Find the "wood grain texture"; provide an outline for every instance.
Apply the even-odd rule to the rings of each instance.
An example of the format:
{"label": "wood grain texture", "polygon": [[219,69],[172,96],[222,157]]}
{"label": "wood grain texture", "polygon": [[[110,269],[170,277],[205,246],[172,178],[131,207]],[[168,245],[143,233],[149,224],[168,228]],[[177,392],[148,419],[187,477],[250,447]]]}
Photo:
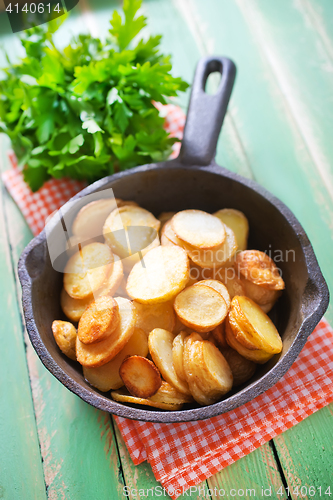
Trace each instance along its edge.
{"label": "wood grain texture", "polygon": [[0,190],[0,274],[1,278],[0,299],[1,303],[0,312],[0,336],[1,340],[0,359],[0,395],[1,399],[0,410],[0,497],[9,500],[16,498],[46,498],[42,466],[34,412],[25,354],[25,346],[22,331],[22,324],[19,309],[17,303],[15,278],[13,273],[9,241],[7,237],[7,223],[4,205],[8,196],[2,184]]}
{"label": "wood grain texture", "polygon": [[[302,486],[306,494],[301,497],[307,499],[325,497],[324,493],[329,486],[331,487],[331,493],[333,494],[332,474],[333,464],[333,404],[310,416],[304,421],[280,435],[274,440],[283,469],[291,494],[291,498],[295,499],[300,498],[300,490]],[[316,495],[309,493],[310,486],[316,488]],[[320,496],[320,488],[322,488],[322,495]]]}
{"label": "wood grain texture", "polygon": [[[272,449],[269,443],[265,444],[251,453],[208,479],[209,486],[213,491],[216,487],[217,491],[224,490],[229,498],[235,489],[237,494],[235,496],[247,498],[263,498],[262,490],[267,490],[271,487],[273,492],[281,491],[281,495],[277,497],[283,500],[288,498],[286,491],[285,491],[281,476],[276,463]],[[214,499],[222,498],[222,494],[212,495]]]}

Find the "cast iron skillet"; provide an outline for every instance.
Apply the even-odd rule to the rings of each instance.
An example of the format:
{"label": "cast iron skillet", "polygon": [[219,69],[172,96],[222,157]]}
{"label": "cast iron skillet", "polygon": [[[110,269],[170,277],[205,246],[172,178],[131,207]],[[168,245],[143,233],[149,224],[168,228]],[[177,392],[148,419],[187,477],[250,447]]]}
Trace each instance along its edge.
{"label": "cast iron skillet", "polygon": [[[171,412],[119,404],[92,387],[84,380],[80,366],[63,356],[56,345],[51,330],[52,321],[63,317],[59,303],[59,297],[62,284],[62,274],[53,270],[47,249],[45,230],[30,242],[19,260],[19,275],[23,292],[23,307],[28,332],[32,343],[39,357],[48,370],[70,390],[95,407],[123,417],[146,421],[161,422],[173,422],[203,419],[227,412],[251,400],[275,384],[285,373],[299,354],[308,337],[321,318],[327,308],[329,300],[328,289],[307,236],[298,221],[285,205],[253,181],[243,178],[217,165],[214,160],[216,145],[235,78],[236,68],[232,61],[222,57],[209,57],[201,60],[196,69],[181,152],[177,159],[158,164],[150,164],[104,178],[87,187],[72,199],[71,218],[75,216],[85,201],[82,197],[112,187],[116,197],[135,201],[156,215],[163,211],[175,211],[192,208],[213,212],[225,207],[231,207],[243,211],[249,219],[250,229],[249,247],[270,252],[273,257],[284,255],[283,262],[276,262],[283,272],[286,288],[276,307],[276,323],[283,340],[283,352],[260,367],[249,383],[226,395],[225,399],[213,405],[204,407],[192,407],[179,411]],[[223,74],[216,95],[207,95],[204,90],[208,74],[217,70]],[[50,220],[49,234],[56,234],[58,221]],[[69,212],[68,203],[62,209],[63,215]]]}

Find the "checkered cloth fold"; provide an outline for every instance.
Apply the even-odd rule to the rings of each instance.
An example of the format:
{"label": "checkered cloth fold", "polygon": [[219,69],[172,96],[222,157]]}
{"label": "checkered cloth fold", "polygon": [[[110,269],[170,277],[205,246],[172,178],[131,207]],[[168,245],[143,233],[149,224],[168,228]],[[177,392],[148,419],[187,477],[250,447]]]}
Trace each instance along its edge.
{"label": "checkered cloth fold", "polygon": [[[296,424],[333,401],[333,330],[323,318],[309,338],[300,355],[284,377],[269,390],[241,407],[219,416],[202,421],[170,424],[158,424],[141,422],[115,417],[134,464],[138,464],[146,460],[150,463],[155,476],[172,498],[176,498],[190,487],[196,485]],[[23,180],[22,172],[17,168],[15,156],[10,152],[12,168],[3,174],[3,181],[25,217],[34,235],[38,234],[43,228],[47,217],[83,188],[86,183],[65,179],[51,179],[36,193],[32,193]],[[181,138],[185,121],[185,117],[181,110],[172,104],[159,109],[166,114],[166,128],[173,135]],[[179,144],[177,144],[173,156],[177,155]]]}

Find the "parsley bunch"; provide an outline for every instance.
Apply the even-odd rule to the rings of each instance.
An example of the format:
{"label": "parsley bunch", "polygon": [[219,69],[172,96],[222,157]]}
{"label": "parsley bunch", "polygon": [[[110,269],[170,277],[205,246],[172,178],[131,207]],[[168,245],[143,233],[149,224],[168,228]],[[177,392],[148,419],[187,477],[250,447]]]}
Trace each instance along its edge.
{"label": "parsley bunch", "polygon": [[137,14],[142,0],[124,0],[123,17],[116,10],[112,16],[108,39],[104,42],[89,35],[75,36],[67,47],[60,51],[53,43],[53,33],[60,26],[57,20],[52,21],[47,28],[37,27],[27,30],[21,39],[26,55],[18,64],[11,65],[4,70],[5,78],[0,81],[0,130],[9,136],[27,182],[33,191],[38,190],[48,178],[66,176],[91,182],[106,175],[138,165],[167,159],[174,141],[163,128],[164,120],[154,106],[153,101],[165,103],[165,96],[176,96],[178,91],[184,91],[189,85],[180,78],[176,78],[171,75],[170,57],[159,53],[160,36],[154,36],[131,45],[132,41],[146,25],[146,17]]}

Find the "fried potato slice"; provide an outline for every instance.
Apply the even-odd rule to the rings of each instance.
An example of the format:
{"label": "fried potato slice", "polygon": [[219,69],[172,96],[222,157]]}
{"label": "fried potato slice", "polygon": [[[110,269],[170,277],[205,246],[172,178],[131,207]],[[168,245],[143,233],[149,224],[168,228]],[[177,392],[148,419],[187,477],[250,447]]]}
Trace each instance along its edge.
{"label": "fried potato slice", "polygon": [[236,239],[238,250],[244,250],[247,248],[247,244],[249,229],[249,224],[247,219],[243,212],[233,209],[223,209],[212,214],[217,217],[234,232]]}
{"label": "fried potato slice", "polygon": [[70,323],[65,321],[55,320],[52,324],[52,330],[54,338],[58,346],[63,353],[72,360],[76,360],[76,341],[77,333],[74,325]]}
{"label": "fried potato slice", "polygon": [[72,225],[72,232],[80,241],[84,241],[86,239],[90,239],[103,236],[103,226],[108,215],[115,209],[121,201],[120,199],[112,198],[102,199],[90,202],[80,209]]}
{"label": "fried potato slice", "polygon": [[177,213],[171,218],[171,226],[177,237],[187,244],[199,249],[208,249],[215,248],[223,244],[226,236],[223,222],[212,215],[206,212],[199,210],[189,209],[191,210],[184,210]]}
{"label": "fried potato slice", "polygon": [[242,279],[238,276],[236,271],[234,267],[227,267],[223,268],[212,269],[212,278],[221,281],[226,287],[229,293],[231,299],[236,295],[245,295],[245,289],[242,282]]}
{"label": "fried potato slice", "polygon": [[225,334],[225,322],[222,323],[213,329],[211,333],[217,344],[220,348],[224,348],[228,346],[227,345]]}
{"label": "fried potato slice", "polygon": [[98,296],[111,295],[112,297],[117,290],[121,284],[123,279],[124,275],[122,260],[116,255],[114,255],[114,262],[110,272],[102,286],[98,291],[94,293],[95,298]]}
{"label": "fried potato slice", "polygon": [[232,230],[227,226],[225,226],[225,230],[226,236],[223,244],[218,247],[211,249],[192,249],[188,251],[188,255],[193,262],[203,268],[209,268],[220,267],[226,265],[233,257],[237,250],[237,245],[235,236]]}
{"label": "fried potato slice", "polygon": [[172,346],[172,355],[174,368],[177,375],[181,380],[186,381],[186,378],[184,370],[183,360],[184,344],[185,340],[189,333],[182,331],[174,338]]}
{"label": "fried potato slice", "polygon": [[259,305],[263,312],[267,314],[272,309],[275,304],[276,301],[274,301],[263,305],[259,304]]}
{"label": "fried potato slice", "polygon": [[279,297],[282,293],[282,290],[273,290],[260,285],[255,284],[241,276],[241,281],[245,291],[245,295],[250,298],[260,306],[264,306],[268,304],[274,304]]}
{"label": "fried potato slice", "polygon": [[125,205],[116,210],[111,213],[105,222],[103,229],[103,233],[106,241],[114,253],[115,253],[123,259],[133,256],[139,252],[144,252],[158,237],[158,231],[161,223],[148,211],[140,207],[129,205]]}
{"label": "fried potato slice", "polygon": [[159,370],[163,378],[173,386],[180,392],[188,395],[190,393],[186,382],[181,379],[177,374],[174,367],[172,350],[174,335],[170,332],[166,330],[157,328],[151,331],[148,338],[148,346],[152,359]]}
{"label": "fried potato slice", "polygon": [[147,253],[142,262],[136,263],[129,275],[126,288],[128,295],[133,299],[141,303],[150,304],[154,304],[171,300],[186,286],[189,278],[189,261],[185,251],[181,248],[170,246],[160,246]]}
{"label": "fried potato slice", "polygon": [[162,382],[160,373],[154,363],[145,357],[135,355],[129,357],[124,360],[120,368],[119,373],[122,380],[128,391],[134,396],[141,398],[148,398],[154,395],[160,387]]}
{"label": "fried potato slice", "polygon": [[136,355],[146,357],[148,353],[148,341],[147,336],[144,331],[136,327],[130,339],[119,353],[109,362],[97,368],[92,368],[83,366],[83,373],[86,380],[93,386],[103,392],[106,392],[112,389],[114,390],[123,386],[123,382],[119,374],[120,367],[125,358]]}
{"label": "fried potato slice", "polygon": [[60,301],[61,307],[64,313],[70,320],[74,322],[78,322],[86,308],[90,305],[93,300],[93,297],[89,297],[85,299],[74,299],[68,295],[63,287],[60,297]]}
{"label": "fried potato slice", "polygon": [[198,355],[199,359],[202,354],[200,350],[200,346],[203,341],[200,335],[196,333],[193,333],[185,339],[184,346],[183,359],[184,371],[189,388],[190,392],[192,395],[195,401],[201,405],[209,405],[215,403],[214,399],[210,398],[208,394],[199,387],[198,382],[198,378],[196,372],[196,368],[198,361]]}
{"label": "fried potato slice", "polygon": [[247,297],[243,296],[236,296],[233,300],[237,317],[238,324],[245,330],[247,335],[255,346],[268,352],[275,354],[281,352],[283,347],[282,340],[274,324],[271,320],[254,301]]}
{"label": "fried potato slice", "polygon": [[154,395],[150,397],[151,402],[152,401],[170,404],[182,404],[189,403],[193,402],[193,397],[180,392],[174,387],[166,381],[162,380],[162,384],[158,390]]}
{"label": "fried potato slice", "polygon": [[69,296],[64,288],[62,290],[60,298],[61,307],[65,315],[73,322],[78,322],[86,308],[96,299],[101,296],[108,295],[113,295],[118,289],[122,281],[123,275],[123,269],[122,262],[118,256],[114,255],[114,263],[109,274],[101,287],[93,293],[93,295],[89,296],[85,299],[75,299]]}
{"label": "fried potato slice", "polygon": [[83,247],[82,250],[74,254],[69,260],[64,271],[64,287],[66,291],[72,298],[79,299],[84,299],[92,295],[97,289],[101,287],[106,278],[110,272],[113,262],[113,254],[107,245],[95,242]]}
{"label": "fried potato slice", "polygon": [[137,404],[142,405],[149,406],[165,410],[174,411],[182,410],[183,404],[176,404],[166,403],[154,401],[150,399],[138,398],[129,394],[123,390],[116,391],[112,391],[111,396],[115,401],[133,404]]}
{"label": "fried potato slice", "polygon": [[76,346],[77,359],[81,365],[89,367],[98,367],[107,363],[119,353],[131,337],[134,331],[136,319],[136,315],[134,307],[130,301],[120,297],[115,298],[119,308],[120,321],[118,326],[114,332],[106,339],[94,344],[83,344],[78,337],[77,339]]}
{"label": "fried potato slice", "polygon": [[126,272],[130,272],[134,265],[142,260],[145,255],[151,250],[159,246],[160,246],[160,240],[158,234],[157,234],[156,238],[147,246],[141,250],[134,253],[123,259],[123,265]]}
{"label": "fried potato slice", "polygon": [[284,282],[274,261],[265,253],[258,250],[246,250],[241,252],[236,256],[235,263],[236,268],[238,271],[244,278],[257,285],[261,285],[272,290],[283,290],[285,286]]}
{"label": "fried potato slice", "polygon": [[230,347],[226,347],[221,351],[224,357],[228,363],[232,372],[233,378],[233,388],[241,385],[247,381],[254,375],[256,368],[256,364],[252,361],[243,357],[235,350]]}
{"label": "fried potato slice", "polygon": [[136,326],[140,328],[145,331],[147,335],[155,328],[161,328],[172,332],[175,326],[176,322],[176,316],[174,311],[172,302],[165,302],[158,304],[148,305],[133,301],[133,304],[135,307],[137,315],[137,319]]}
{"label": "fried potato slice", "polygon": [[161,244],[172,245],[178,246],[182,248],[187,251],[192,249],[193,248],[189,246],[191,245],[186,245],[183,241],[179,239],[173,230],[171,220],[168,220],[164,225],[161,231]]}
{"label": "fried potato slice", "polygon": [[195,369],[195,373],[197,377],[197,384],[208,396],[208,397],[216,402],[225,394],[231,390],[233,382],[233,378],[231,370],[226,360],[223,355],[215,345],[208,341],[203,341],[196,344],[197,348],[201,350],[201,356],[198,350],[198,361]]}
{"label": "fried potato slice", "polygon": [[259,364],[264,364],[274,355],[259,349],[257,350],[251,350],[244,347],[241,343],[237,341],[235,337],[228,318],[227,318],[225,323],[226,333],[226,339],[229,346],[235,350],[241,355],[245,358]]}
{"label": "fried potato slice", "polygon": [[171,212],[163,212],[158,216],[158,220],[159,220],[161,224],[160,229],[160,234],[161,234],[163,227],[167,221],[168,222],[176,213],[176,212],[169,211]]}
{"label": "fried potato slice", "polygon": [[224,320],[228,312],[228,309],[225,301],[221,294],[211,287],[204,285],[198,283],[187,288],[178,294],[174,302],[174,308],[182,323],[198,332],[209,332]]}
{"label": "fried potato slice", "polygon": [[230,296],[228,290],[224,284],[220,281],[211,279],[213,280],[202,280],[196,283],[196,285],[202,284],[203,285],[210,287],[214,289],[219,293],[220,293],[225,301],[228,311],[230,308]]}
{"label": "fried potato slice", "polygon": [[117,302],[111,296],[103,296],[98,298],[90,304],[81,316],[78,326],[78,337],[81,342],[85,344],[92,344],[104,340],[114,332],[118,326],[120,321],[119,308]]}
{"label": "fried potato slice", "polygon": [[[239,307],[237,303],[233,303],[232,308],[229,313],[228,319],[234,335],[235,339],[245,347],[250,350],[259,350],[260,348],[253,340],[252,334],[249,334],[244,324],[240,323],[242,318],[243,314]],[[242,319],[245,320],[245,318]]]}

